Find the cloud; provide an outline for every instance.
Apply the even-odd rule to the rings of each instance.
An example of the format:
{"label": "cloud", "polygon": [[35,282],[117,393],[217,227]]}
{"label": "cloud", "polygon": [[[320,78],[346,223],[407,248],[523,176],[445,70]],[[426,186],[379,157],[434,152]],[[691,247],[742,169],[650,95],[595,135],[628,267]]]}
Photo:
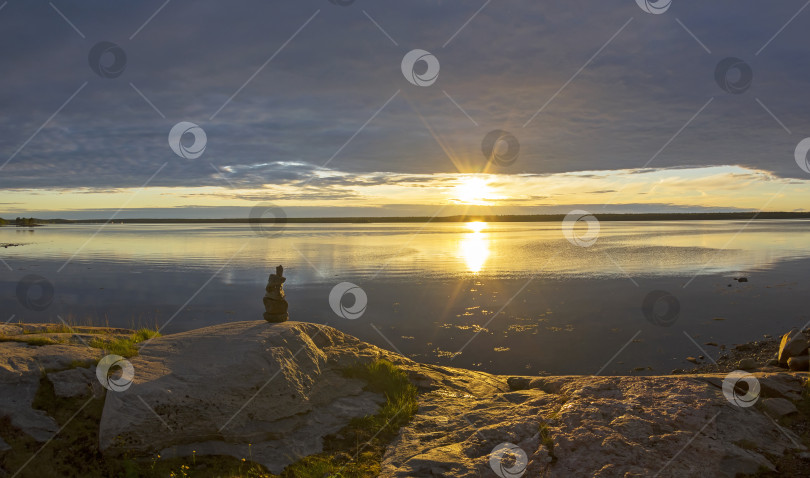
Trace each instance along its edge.
{"label": "cloud", "polygon": [[[794,145],[810,131],[810,120],[801,101],[810,83],[802,16],[786,28],[758,55],[754,55],[801,6],[787,1],[765,7],[761,2],[721,0],[710,4],[675,3],[666,15],[646,15],[632,2],[525,2],[521,4],[491,4],[459,31],[480,6],[462,2],[382,0],[373,4],[340,7],[321,0],[250,2],[233,5],[207,0],[166,5],[133,39],[129,38],[161,5],[151,2],[120,4],[97,0],[58,6],[87,38],[83,39],[46,4],[14,2],[0,13],[0,52],[5,72],[0,81],[0,162],[15,156],[0,173],[2,189],[88,189],[101,191],[141,187],[162,167],[148,187],[218,187],[233,189],[285,186],[289,198],[347,200],[364,188],[406,183],[427,188],[435,186],[427,176],[479,171],[484,163],[480,142],[489,131],[503,128],[520,140],[520,158],[510,167],[489,171],[506,175],[566,173],[579,180],[594,172],[624,171],[636,175],[663,170],[672,172],[671,184],[713,190],[746,186],[749,176],[678,180],[678,169],[731,165],[772,173],[774,177],[807,178],[792,159]],[[431,51],[442,63],[438,81],[428,89],[409,84],[400,73],[400,59],[414,47]],[[194,121],[206,131],[209,145],[200,160],[187,160],[174,155],[167,145],[167,133],[179,121]],[[714,82],[714,66],[727,55],[748,60],[754,72],[754,86],[743,95],[727,95]],[[129,58],[124,75],[115,79],[98,78],[87,65],[87,52],[101,40],[117,42]],[[51,121],[45,122],[85,81],[89,83]],[[394,45],[363,13],[363,8],[399,45]],[[712,52],[708,53],[675,19],[680,19]],[[593,195],[615,190],[612,185],[595,185]],[[140,90],[165,117],[157,113],[134,89]],[[41,130],[17,155],[13,155],[40,126]],[[788,135],[772,114],[794,133]],[[309,18],[311,22],[284,45]]]}

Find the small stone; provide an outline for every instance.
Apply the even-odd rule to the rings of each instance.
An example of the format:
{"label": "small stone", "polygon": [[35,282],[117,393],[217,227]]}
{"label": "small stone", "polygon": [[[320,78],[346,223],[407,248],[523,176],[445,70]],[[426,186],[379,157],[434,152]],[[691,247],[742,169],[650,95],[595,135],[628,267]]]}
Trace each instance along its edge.
{"label": "small stone", "polygon": [[808,348],[808,344],[803,334],[795,328],[782,336],[778,354],[778,359],[780,364],[785,365],[788,363],[788,359],[792,357],[796,357],[806,352]]}
{"label": "small stone", "polygon": [[762,404],[766,412],[767,412],[773,417],[778,418],[795,413],[798,413],[798,410],[794,404],[788,400],[783,398],[768,398],[762,400]]}
{"label": "small stone", "polygon": [[694,357],[690,357],[692,356],[686,358],[686,361],[690,362],[694,364],[698,364],[698,360]]}
{"label": "small stone", "polygon": [[757,368],[757,363],[751,358],[744,358],[740,360],[738,365],[740,369],[745,370],[751,370]]}
{"label": "small stone", "polygon": [[509,385],[510,389],[514,391],[525,390],[530,388],[530,383],[531,379],[528,377],[509,377],[507,380],[507,384]]}
{"label": "small stone", "polygon": [[795,357],[789,358],[787,364],[790,370],[795,371],[806,371],[810,370],[810,356],[806,355]]}
{"label": "small stone", "polygon": [[94,385],[100,385],[95,375],[95,372],[89,368],[77,367],[75,368],[47,374],[48,379],[53,384],[55,396],[62,398],[72,398],[85,396],[89,396],[91,392],[100,392],[94,389]]}
{"label": "small stone", "polygon": [[744,282],[748,282],[748,279],[745,277],[741,277],[736,280],[741,283]]}

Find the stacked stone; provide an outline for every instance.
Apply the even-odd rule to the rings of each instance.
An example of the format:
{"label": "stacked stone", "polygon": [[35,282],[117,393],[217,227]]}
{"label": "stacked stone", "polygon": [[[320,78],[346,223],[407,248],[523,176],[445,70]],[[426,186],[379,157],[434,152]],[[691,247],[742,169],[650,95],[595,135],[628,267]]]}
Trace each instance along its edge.
{"label": "stacked stone", "polygon": [[283,288],[283,283],[287,280],[283,275],[283,268],[280,264],[276,269],[276,273],[269,276],[268,282],[266,288],[266,293],[263,299],[265,310],[263,316],[266,321],[271,322],[283,322],[289,320],[288,309],[288,304],[285,298],[285,294]]}

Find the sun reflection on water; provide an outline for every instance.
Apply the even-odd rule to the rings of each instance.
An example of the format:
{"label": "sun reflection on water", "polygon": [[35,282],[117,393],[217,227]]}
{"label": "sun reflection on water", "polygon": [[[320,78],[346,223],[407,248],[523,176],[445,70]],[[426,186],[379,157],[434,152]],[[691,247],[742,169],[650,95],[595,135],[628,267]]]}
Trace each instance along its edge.
{"label": "sun reflection on water", "polygon": [[464,235],[460,243],[460,251],[463,258],[469,271],[475,273],[480,272],[490,253],[490,241],[487,233],[482,232],[487,228],[487,223],[478,221],[466,223],[466,227],[472,232]]}

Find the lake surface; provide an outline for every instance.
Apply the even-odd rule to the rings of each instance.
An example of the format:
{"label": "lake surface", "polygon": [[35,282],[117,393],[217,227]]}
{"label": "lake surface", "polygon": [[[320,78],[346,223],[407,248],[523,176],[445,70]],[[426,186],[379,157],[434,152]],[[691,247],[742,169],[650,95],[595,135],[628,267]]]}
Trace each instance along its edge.
{"label": "lake surface", "polygon": [[[285,265],[286,289],[292,320],[326,323],[380,346],[401,352],[417,360],[504,373],[581,373],[652,374],[687,366],[685,356],[717,357],[721,347],[758,339],[810,321],[803,298],[807,296],[810,255],[810,221],[733,221],[602,222],[599,237],[591,247],[578,247],[564,238],[559,223],[319,224],[287,224],[281,229],[255,229],[247,225],[55,225],[30,229],[0,227],[0,243],[23,243],[0,250],[0,320],[89,323],[116,326],[157,326],[170,333],[223,322],[261,319],[263,286],[277,264]],[[356,283],[367,295],[367,308],[357,320],[340,317],[329,304],[330,290],[340,282]],[[39,286],[28,288],[28,308],[17,297],[23,279],[31,275],[42,276],[53,288],[53,301],[38,308]],[[341,303],[351,311],[354,299],[348,294]]]}

